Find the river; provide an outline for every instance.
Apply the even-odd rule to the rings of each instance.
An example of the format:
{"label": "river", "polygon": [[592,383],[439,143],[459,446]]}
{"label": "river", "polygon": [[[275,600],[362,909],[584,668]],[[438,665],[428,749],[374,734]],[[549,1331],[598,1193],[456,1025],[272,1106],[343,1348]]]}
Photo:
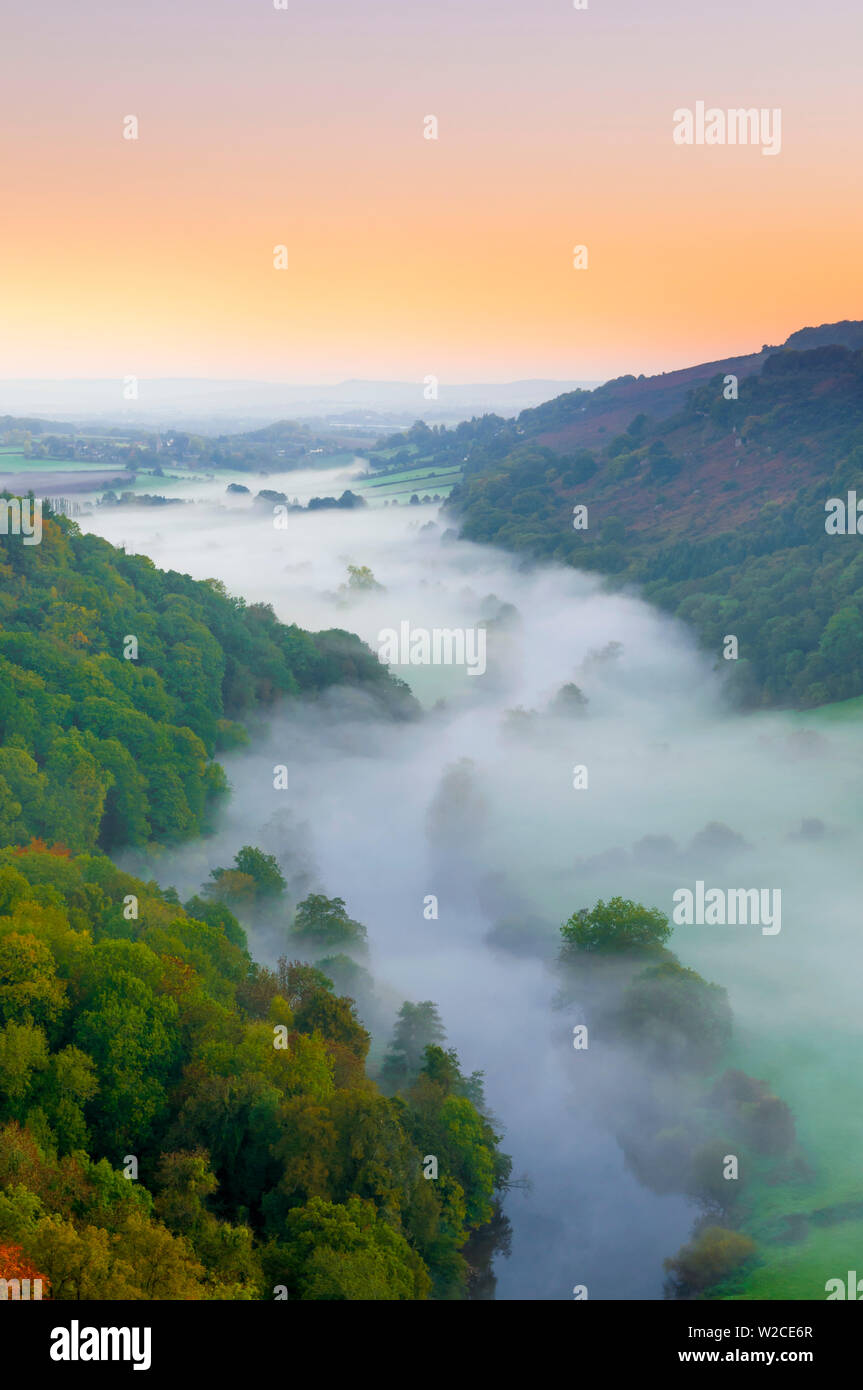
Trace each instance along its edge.
{"label": "river", "polygon": [[[459,542],[435,505],[290,514],[286,530],[275,528],[271,511],[226,494],[223,480],[182,485],[191,506],[99,508],[80,524],[164,567],[219,580],[249,602],[270,602],[279,618],[312,629],[346,627],[377,649],[381,630],[487,627],[488,668],[481,676],[450,666],[394,667],[424,705],[423,720],[396,725],[371,713],[363,699],[331,695],[314,706],[287,705],[271,714],[245,750],[223,758],[233,792],[215,835],[145,866],[185,897],[244,843],[277,852],[292,888],[344,897],[351,915],[367,924],[380,1012],[391,1019],[403,999],[435,1001],[465,1071],[484,1070],[487,1102],[504,1130],[503,1146],[528,1184],[506,1195],[512,1253],[495,1258],[496,1299],[570,1299],[577,1284],[602,1299],[662,1298],[662,1261],[686,1240],[698,1211],[685,1198],[653,1193],[638,1182],[599,1115],[589,1070],[570,1041],[579,1008],[555,1009],[553,962],[560,923],[578,908],[619,893],[671,912],[672,892],[697,880],[783,890],[782,932],[769,938],[754,927],[678,927],[671,945],[683,961],[728,990],[737,1023],[737,1065],[768,1080],[794,1107],[802,1137],[827,1152],[850,1140],[860,1152],[859,1083],[845,1050],[860,1043],[854,964],[860,963],[854,859],[861,845],[855,768],[861,736],[841,726],[821,730],[787,713],[742,717],[725,708],[719,666],[697,651],[690,633],[631,594],[606,594],[596,578],[557,566],[526,567],[496,549]],[[362,465],[294,473],[245,482],[300,497],[340,494]],[[547,708],[568,682],[576,682],[588,701],[583,717],[558,717]],[[369,566],[381,588],[363,593],[346,590],[348,565]],[[276,925],[252,941],[256,956],[271,963],[284,947]],[[828,1119],[814,1097],[825,1085],[841,1098]],[[289,767],[288,790],[272,788],[275,764]],[[438,898],[437,919],[423,915],[428,895]],[[574,768],[587,769],[588,786],[574,787]]]}

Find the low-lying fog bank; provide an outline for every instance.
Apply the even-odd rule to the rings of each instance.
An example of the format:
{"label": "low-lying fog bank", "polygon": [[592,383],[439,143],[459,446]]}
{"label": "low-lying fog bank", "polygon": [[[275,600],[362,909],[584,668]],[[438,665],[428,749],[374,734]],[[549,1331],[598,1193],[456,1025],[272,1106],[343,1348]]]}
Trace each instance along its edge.
{"label": "low-lying fog bank", "polygon": [[[245,843],[277,853],[295,898],[313,890],[345,898],[350,914],[368,926],[380,1016],[390,1021],[402,1000],[434,999],[466,1071],[484,1069],[488,1103],[505,1128],[503,1147],[533,1186],[507,1196],[513,1254],[496,1260],[498,1298],[570,1298],[575,1284],[587,1284],[592,1299],[661,1297],[664,1259],[686,1240],[697,1210],[681,1197],[658,1196],[639,1184],[601,1120],[589,1076],[570,1040],[579,1009],[553,1009],[559,925],[576,909],[618,894],[672,913],[674,892],[695,887],[781,890],[781,930],[768,935],[757,926],[679,925],[669,944],[683,962],[729,991],[741,1067],[768,1082],[794,1109],[801,1139],[826,1170],[838,1145],[860,1152],[858,971],[861,959],[858,895],[860,832],[857,790],[861,735],[846,725],[810,732],[792,715],[735,716],[723,703],[720,677],[683,629],[632,596],[604,594],[597,580],[560,567],[521,568],[509,555],[456,541],[435,508],[414,506],[291,514],[285,530],[274,527],[272,509],[226,496],[223,482],[190,487],[194,507],[101,508],[80,524],[166,568],[219,579],[249,602],[270,602],[280,619],[313,629],[343,626],[376,647],[383,629],[485,629],[485,674],[447,666],[396,667],[426,708],[423,720],[393,725],[348,691],[276,710],[247,749],[224,758],[233,792],[216,836],[160,858],[152,871],[186,897]],[[357,470],[248,480],[291,496],[340,495]],[[286,943],[272,930],[253,942],[257,955],[273,962]],[[379,588],[352,586],[347,566],[369,567]],[[289,789],[273,790],[273,765],[288,765]],[[438,898],[438,919],[423,916],[427,895]],[[587,704],[559,692],[574,682]]]}

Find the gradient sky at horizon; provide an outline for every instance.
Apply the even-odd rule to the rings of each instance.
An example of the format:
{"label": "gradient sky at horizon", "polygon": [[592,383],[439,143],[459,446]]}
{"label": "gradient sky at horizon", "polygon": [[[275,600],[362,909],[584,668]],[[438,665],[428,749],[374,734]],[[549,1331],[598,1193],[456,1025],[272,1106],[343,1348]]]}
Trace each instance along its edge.
{"label": "gradient sky at horizon", "polygon": [[[146,4],[45,0],[36,8],[2,0],[0,79],[4,192],[1,243],[0,377],[199,376],[325,382],[351,377],[481,382],[529,377],[588,378],[667,370],[776,342],[806,324],[863,316],[860,267],[863,88],[859,80],[863,16],[858,0],[732,0],[706,8],[685,0],[593,0],[580,12],[567,0],[291,0],[285,12],[262,0],[148,0]],[[673,111],[702,99],[710,106],[782,108],[782,152],[766,158],[758,147],[679,147],[672,142]],[[590,270],[571,268],[575,243],[589,246]],[[288,245],[289,269],[273,270],[273,246]],[[139,118],[139,140],[122,139],[123,118]],[[424,116],[439,121],[439,140],[423,139]]]}

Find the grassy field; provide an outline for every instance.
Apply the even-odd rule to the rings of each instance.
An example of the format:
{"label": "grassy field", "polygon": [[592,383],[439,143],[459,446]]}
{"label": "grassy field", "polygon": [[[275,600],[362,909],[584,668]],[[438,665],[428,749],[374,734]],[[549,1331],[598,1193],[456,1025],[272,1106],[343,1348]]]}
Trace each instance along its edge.
{"label": "grassy field", "polygon": [[15,450],[0,449],[0,476],[4,473],[38,473],[42,471],[54,473],[61,472],[97,472],[104,473],[113,471],[118,475],[124,471],[121,465],[109,462],[85,462],[68,459],[37,459],[29,458]]}
{"label": "grassy field", "polygon": [[[848,1270],[858,1268],[863,1277],[863,1129],[859,1059],[863,1045],[859,1030],[839,1027],[802,1030],[783,1039],[766,1033],[739,1038],[729,1062],[754,1076],[766,1078],[794,1113],[799,1144],[811,1172],[796,1179],[771,1185],[755,1176],[741,1197],[741,1230],[758,1242],[759,1263],[744,1279],[716,1289],[712,1297],[749,1299],[823,1299],[826,1280],[844,1277]],[[806,710],[783,712],[790,725],[815,731],[849,731],[863,720],[863,696]]]}
{"label": "grassy field", "polygon": [[717,1292],[720,1299],[757,1300],[818,1300],[827,1298],[825,1287],[827,1280],[835,1278],[845,1280],[849,1269],[854,1269],[863,1276],[863,1219],[818,1229],[799,1244],[786,1246],[784,1250],[773,1246],[768,1261],[754,1269],[742,1283]]}
{"label": "grassy field", "polygon": [[407,452],[415,456],[419,451],[419,446],[413,442],[409,444],[385,449],[374,450],[374,459],[388,459],[394,457],[397,453]]}
{"label": "grassy field", "polygon": [[415,493],[421,497],[437,495],[441,498],[447,497],[454,486],[461,480],[462,474],[458,467],[450,466],[445,468],[421,467],[357,480],[352,489],[363,495],[371,502],[387,499],[409,497]]}
{"label": "grassy field", "polygon": [[461,476],[461,470],[456,466],[443,469],[427,468],[421,468],[383,475],[379,477],[363,480],[361,485],[367,488],[386,487],[392,483],[416,480],[425,480],[433,478],[446,478],[451,484],[454,480],[454,475]]}
{"label": "grassy field", "polygon": [[794,712],[794,718],[808,723],[821,724],[858,721],[863,719],[863,696],[861,696],[803,711]]}

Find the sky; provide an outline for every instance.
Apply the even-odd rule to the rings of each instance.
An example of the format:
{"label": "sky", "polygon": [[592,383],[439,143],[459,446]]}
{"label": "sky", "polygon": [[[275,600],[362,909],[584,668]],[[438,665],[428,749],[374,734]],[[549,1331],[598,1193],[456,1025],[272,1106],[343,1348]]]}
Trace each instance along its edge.
{"label": "sky", "polygon": [[[630,371],[653,373],[779,342],[800,326],[863,316],[859,169],[863,163],[863,86],[858,82],[863,16],[857,0],[732,0],[707,7],[683,0],[589,0],[585,11],[564,0],[291,0],[283,11],[267,0],[148,0],[145,4],[0,0],[0,121],[4,203],[0,236],[0,377],[191,376],[322,382],[354,378],[467,382],[528,378],[599,379]],[[765,157],[759,145],[675,145],[673,112],[700,102],[719,108],[781,109],[781,151]],[[588,269],[573,268],[574,246],[588,247]],[[123,138],[128,116],[138,119],[138,139]],[[287,247],[287,269],[273,266],[276,246]],[[431,115],[439,138],[423,138]]]}

